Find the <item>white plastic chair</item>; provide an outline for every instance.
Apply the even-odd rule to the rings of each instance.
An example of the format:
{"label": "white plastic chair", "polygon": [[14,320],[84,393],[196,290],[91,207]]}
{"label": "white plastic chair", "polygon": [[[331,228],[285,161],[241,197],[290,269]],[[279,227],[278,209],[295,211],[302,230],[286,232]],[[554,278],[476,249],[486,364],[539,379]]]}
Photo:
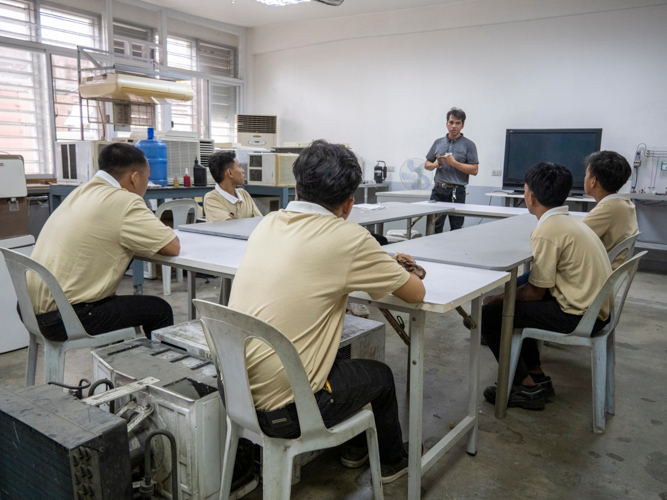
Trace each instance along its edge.
{"label": "white plastic chair", "polygon": [[[197,217],[199,205],[192,199],[180,199],[168,201],[162,204],[156,209],[156,216],[159,220],[165,211],[171,211],[173,218],[173,228],[176,229],[181,225],[187,224],[187,219],[190,211],[193,211],[195,221]],[[171,295],[171,267],[164,265],[162,267],[163,291],[164,295]],[[176,269],[177,282],[183,282],[183,269]]]}
{"label": "white plastic chair", "polygon": [[[29,257],[8,249],[0,248],[3,255],[12,280],[19,303],[23,322],[29,334],[28,357],[26,379],[26,386],[34,386],[39,343],[44,346],[45,382],[64,382],[65,353],[70,350],[82,348],[93,348],[127,340],[144,337],[139,328],[131,327],[93,336],[87,334],[80,321],[55,278],[47,269]],[[56,342],[45,339],[41,334],[28,292],[27,277],[27,271],[34,272],[43,280],[55,301],[67,333],[68,341]]]}
{"label": "white plastic chair", "polygon": [[[613,415],[615,411],[615,382],[614,378],[615,358],[615,330],[622,312],[623,306],[637,269],[639,261],[647,252],[642,252],[620,266],[609,276],[599,293],[572,333],[566,334],[533,328],[517,328],[513,331],[509,382],[511,390],[524,337],[561,344],[586,346],[591,348],[593,432],[599,434],[605,432],[605,412]],[[592,330],[600,311],[606,300],[610,300],[610,321],[602,330],[593,334]],[[614,303],[623,285],[623,289],[619,301]]]}
{"label": "white plastic chair", "polygon": [[612,264],[616,258],[622,251],[627,250],[625,261],[632,257],[637,239],[641,232],[639,232],[622,241],[615,246],[608,254],[609,259]]}
{"label": "white plastic chair", "polygon": [[[274,500],[288,500],[290,496],[293,459],[301,453],[335,447],[366,431],[375,500],[383,499],[377,434],[373,413],[369,406],[329,429],[325,427],[298,352],[292,342],[276,329],[267,323],[254,317],[211,302],[194,299],[194,303],[200,315],[205,335],[212,355],[223,375],[227,414],[227,433],[225,445],[220,499],[225,500],[229,497],[238,439],[244,437],[263,447],[263,498]],[[295,439],[272,438],[264,434],[259,425],[249,385],[245,360],[245,344],[253,338],[263,341],[275,351],[283,365],[293,390],[301,432],[300,437]]]}

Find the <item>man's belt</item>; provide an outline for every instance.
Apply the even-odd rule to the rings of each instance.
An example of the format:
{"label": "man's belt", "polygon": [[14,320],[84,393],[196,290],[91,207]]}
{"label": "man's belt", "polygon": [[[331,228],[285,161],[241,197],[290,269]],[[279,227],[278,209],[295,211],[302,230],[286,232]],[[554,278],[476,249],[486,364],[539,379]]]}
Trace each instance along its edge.
{"label": "man's belt", "polygon": [[464,187],[463,185],[459,185],[446,183],[434,183],[434,186],[440,188],[444,188],[448,189],[451,188],[451,189],[455,188]]}

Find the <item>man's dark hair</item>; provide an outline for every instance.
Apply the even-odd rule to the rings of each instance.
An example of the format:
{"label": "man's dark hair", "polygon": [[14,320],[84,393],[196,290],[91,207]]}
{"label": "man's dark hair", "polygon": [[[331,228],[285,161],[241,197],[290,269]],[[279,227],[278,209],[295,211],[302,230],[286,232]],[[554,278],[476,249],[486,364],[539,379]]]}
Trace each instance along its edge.
{"label": "man's dark hair", "polygon": [[454,107],[448,111],[447,116],[447,121],[449,121],[450,117],[450,116],[454,116],[456,118],[461,120],[463,125],[464,124],[466,119],[466,115],[464,111],[461,109]]}
{"label": "man's dark hair", "polygon": [[299,201],[305,201],[319,204],[328,209],[332,210],[340,206],[352,196],[361,182],[362,178],[362,172],[357,159],[353,152],[342,145],[330,143],[324,140],[316,140],[300,153],[293,166],[293,171],[296,181],[296,189]]}
{"label": "man's dark hair", "polygon": [[626,158],[616,152],[610,151],[601,151],[593,153],[586,158],[584,163],[587,167],[591,177],[595,177],[603,189],[609,193],[616,193],[628,180],[632,174],[632,170]]}
{"label": "man's dark hair", "polygon": [[143,151],[132,145],[124,143],[113,143],[101,149],[98,159],[99,169],[106,172],[116,179],[119,180],[127,174],[127,173],[148,167],[148,163]]}
{"label": "man's dark hair", "polygon": [[226,170],[233,167],[236,156],[234,151],[230,151],[226,152],[218,152],[213,154],[209,159],[208,166],[212,176],[216,183],[222,182]]}
{"label": "man's dark hair", "polygon": [[535,195],[539,203],[548,208],[552,208],[560,206],[564,204],[568,196],[573,184],[573,180],[571,172],[565,167],[559,164],[542,162],[535,165],[528,170],[525,175],[525,182],[529,188]]}

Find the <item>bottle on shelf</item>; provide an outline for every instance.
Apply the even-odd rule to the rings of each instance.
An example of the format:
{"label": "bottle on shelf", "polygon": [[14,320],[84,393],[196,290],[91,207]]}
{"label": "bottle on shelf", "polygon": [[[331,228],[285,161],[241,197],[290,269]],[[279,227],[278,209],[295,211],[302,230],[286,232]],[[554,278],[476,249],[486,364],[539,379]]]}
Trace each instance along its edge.
{"label": "bottle on shelf", "polygon": [[185,174],[183,180],[183,186],[187,188],[187,187],[191,187],[191,179],[189,175],[188,168],[185,169]]}
{"label": "bottle on shelf", "polygon": [[173,182],[173,187],[175,188],[179,188],[180,186],[179,180],[177,175],[175,175]]}

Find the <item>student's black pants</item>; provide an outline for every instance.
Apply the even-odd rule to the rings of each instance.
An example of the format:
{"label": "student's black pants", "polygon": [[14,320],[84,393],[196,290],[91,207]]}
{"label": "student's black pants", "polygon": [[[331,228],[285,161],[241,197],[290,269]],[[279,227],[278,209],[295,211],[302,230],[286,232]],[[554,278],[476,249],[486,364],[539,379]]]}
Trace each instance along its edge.
{"label": "student's black pants", "polygon": [[[87,333],[93,335],[105,333],[124,328],[141,326],[149,340],[153,330],[173,325],[173,313],[170,305],[160,297],[130,295],[128,296],[112,296],[96,302],[75,304],[72,306]],[[36,315],[40,330],[46,339],[54,341],[67,341],[67,335],[59,311],[57,310],[52,312]]]}
{"label": "student's black pants", "polygon": [[[324,389],[314,394],[318,406],[325,426],[329,428],[345,420],[370,402],[372,406],[377,430],[380,457],[381,463],[396,465],[405,455],[401,429],[399,421],[395,387],[392,371],[386,364],[375,360],[355,359],[336,359],[328,376],[328,380],[332,390],[331,394]],[[257,410],[258,421],[264,433],[271,437],[282,438],[297,438],[300,434],[296,405],[292,403],[281,409],[270,411]],[[352,445],[361,448],[366,446],[365,432],[348,442]]]}
{"label": "student's black pants", "polygon": [[[562,311],[557,301],[547,292],[543,300],[539,301],[525,302],[518,301],[515,303],[514,328],[533,327],[563,333],[570,333],[575,330],[582,316],[566,313]],[[482,335],[498,361],[499,357],[502,317],[503,302],[485,305],[482,309]],[[536,340],[527,338],[523,342],[514,380],[518,384],[529,375],[529,367],[541,365],[540,357]],[[594,326],[594,331],[599,331],[609,322],[598,319]]]}
{"label": "student's black pants", "polygon": [[[465,186],[459,186],[455,188],[445,188],[437,186],[433,188],[430,200],[444,202],[465,203],[466,195],[466,190]],[[443,232],[446,218],[449,217],[450,223],[450,228],[452,231],[462,228],[464,223],[464,217],[444,214],[441,214],[437,219],[435,223],[435,233],[438,234]],[[453,195],[455,192],[456,200],[453,199]]]}

